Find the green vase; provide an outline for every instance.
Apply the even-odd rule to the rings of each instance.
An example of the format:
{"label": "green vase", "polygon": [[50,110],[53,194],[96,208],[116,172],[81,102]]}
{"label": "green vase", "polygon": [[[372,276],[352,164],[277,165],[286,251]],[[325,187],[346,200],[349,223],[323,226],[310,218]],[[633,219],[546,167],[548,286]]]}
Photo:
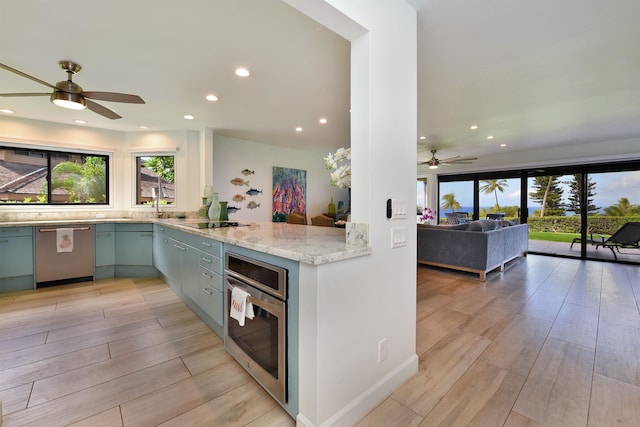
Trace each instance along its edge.
{"label": "green vase", "polygon": [[202,197],[202,204],[200,208],[199,209],[198,214],[199,218],[208,218],[208,214],[207,197]]}
{"label": "green vase", "polygon": [[220,203],[218,199],[218,193],[214,192],[212,195],[211,204],[209,208],[208,214],[210,222],[211,221],[218,221],[220,218]]}
{"label": "green vase", "polygon": [[227,201],[220,201],[220,221],[226,221],[228,220]]}

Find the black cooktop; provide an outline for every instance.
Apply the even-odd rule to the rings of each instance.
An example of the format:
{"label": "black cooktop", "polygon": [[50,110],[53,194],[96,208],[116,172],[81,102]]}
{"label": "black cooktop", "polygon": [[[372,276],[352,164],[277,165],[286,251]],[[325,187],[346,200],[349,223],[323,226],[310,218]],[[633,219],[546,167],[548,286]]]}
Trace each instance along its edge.
{"label": "black cooktop", "polygon": [[198,228],[202,229],[207,228],[215,228],[232,227],[236,227],[240,224],[236,221],[209,221],[207,222],[201,222],[197,224]]}

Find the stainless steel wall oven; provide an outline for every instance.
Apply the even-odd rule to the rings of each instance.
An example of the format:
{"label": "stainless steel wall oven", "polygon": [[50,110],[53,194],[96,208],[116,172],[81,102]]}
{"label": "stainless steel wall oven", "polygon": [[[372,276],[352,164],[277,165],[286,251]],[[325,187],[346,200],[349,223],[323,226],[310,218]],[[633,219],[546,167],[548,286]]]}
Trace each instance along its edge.
{"label": "stainless steel wall oven", "polygon": [[[240,255],[228,252],[225,256],[225,314],[224,339],[225,347],[239,362],[250,373],[277,399],[283,403],[287,402],[287,271],[283,268]],[[239,322],[230,316],[232,291],[237,287],[248,293],[247,302],[252,303],[253,319],[247,319],[244,326],[240,326]]]}

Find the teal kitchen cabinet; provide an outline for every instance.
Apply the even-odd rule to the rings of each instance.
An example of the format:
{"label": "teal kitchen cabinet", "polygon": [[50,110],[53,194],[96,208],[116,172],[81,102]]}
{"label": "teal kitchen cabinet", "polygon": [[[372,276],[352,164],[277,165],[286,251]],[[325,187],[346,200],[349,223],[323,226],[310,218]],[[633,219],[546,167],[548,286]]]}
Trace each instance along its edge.
{"label": "teal kitchen cabinet", "polygon": [[4,228],[0,228],[0,292],[9,292],[19,290],[26,290],[34,288],[34,257],[33,234],[33,227],[8,227]]}
{"label": "teal kitchen cabinet", "polygon": [[154,264],[164,279],[193,311],[218,334],[222,337],[223,313],[222,284],[222,273],[223,269],[222,258],[223,243],[205,237],[176,230],[156,224],[154,228]]}
{"label": "teal kitchen cabinet", "polygon": [[158,272],[153,265],[153,224],[149,223],[115,223],[115,277],[158,277]]}
{"label": "teal kitchen cabinet", "polygon": [[113,278],[115,274],[115,267],[116,261],[115,257],[116,249],[116,243],[115,224],[96,224],[95,229],[95,279]]}

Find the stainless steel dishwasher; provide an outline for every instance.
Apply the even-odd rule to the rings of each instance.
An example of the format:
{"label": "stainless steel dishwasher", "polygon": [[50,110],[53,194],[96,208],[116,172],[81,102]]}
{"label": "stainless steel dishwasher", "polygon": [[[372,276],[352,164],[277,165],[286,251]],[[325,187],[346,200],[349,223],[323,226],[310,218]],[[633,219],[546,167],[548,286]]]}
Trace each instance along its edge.
{"label": "stainless steel dishwasher", "polygon": [[64,225],[36,227],[35,246],[36,282],[37,287],[47,286],[84,280],[93,280],[94,270],[94,225]]}

